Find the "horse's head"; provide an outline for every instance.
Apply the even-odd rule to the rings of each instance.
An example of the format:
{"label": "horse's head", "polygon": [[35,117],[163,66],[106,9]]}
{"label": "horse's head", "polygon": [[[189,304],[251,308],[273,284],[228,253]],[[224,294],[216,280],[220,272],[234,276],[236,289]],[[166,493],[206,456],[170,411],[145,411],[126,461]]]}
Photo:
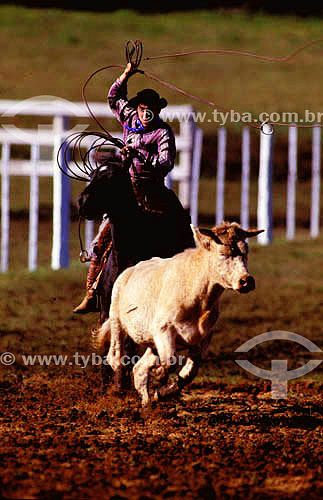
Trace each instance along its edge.
{"label": "horse's head", "polygon": [[100,218],[105,212],[110,216],[114,209],[120,208],[120,198],[126,189],[131,189],[130,177],[128,171],[123,167],[121,163],[114,162],[110,162],[99,167],[91,174],[89,183],[79,196],[78,203],[79,215],[89,220]]}

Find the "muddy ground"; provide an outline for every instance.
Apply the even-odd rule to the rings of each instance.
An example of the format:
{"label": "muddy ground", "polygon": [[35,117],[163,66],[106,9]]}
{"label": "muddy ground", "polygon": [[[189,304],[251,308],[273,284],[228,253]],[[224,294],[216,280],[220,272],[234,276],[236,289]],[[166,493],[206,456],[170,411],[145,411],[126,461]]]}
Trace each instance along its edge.
{"label": "muddy ground", "polygon": [[136,393],[131,392],[121,397],[109,391],[105,397],[100,394],[100,372],[98,368],[65,370],[61,368],[25,372],[16,371],[2,383],[0,460],[2,497],[10,499],[114,499],[227,499],[318,499],[323,497],[322,453],[323,447],[323,420],[322,383],[308,380],[290,382],[288,399],[272,401],[269,382],[253,380],[227,382],[216,378],[210,380],[199,378],[185,389],[180,399],[161,403],[146,414],[141,411]]}

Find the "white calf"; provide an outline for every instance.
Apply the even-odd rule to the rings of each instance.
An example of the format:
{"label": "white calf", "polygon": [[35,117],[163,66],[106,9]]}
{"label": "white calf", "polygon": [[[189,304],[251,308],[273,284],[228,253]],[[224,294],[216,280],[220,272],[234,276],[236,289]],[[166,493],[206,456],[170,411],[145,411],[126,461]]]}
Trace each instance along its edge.
{"label": "white calf", "polygon": [[[148,389],[149,374],[153,368],[159,379],[161,385],[154,395],[155,399],[177,392],[194,378],[197,372],[201,356],[209,344],[218,318],[220,297],[225,289],[231,289],[243,293],[247,293],[255,288],[255,280],[248,274],[247,261],[248,247],[245,239],[259,234],[262,230],[245,231],[236,223],[224,223],[210,230],[193,228],[197,248],[187,250],[168,259],[155,258],[140,263],[127,269],[118,277],[113,289],[109,320],[104,323],[95,336],[96,347],[102,347],[111,341],[107,361],[116,373],[122,373],[124,357],[124,341],[127,336],[131,337],[135,343],[147,347],[143,356],[135,365],[133,370],[135,387],[141,397],[143,406],[149,404],[150,400]],[[177,351],[180,346],[185,348],[189,351],[174,383],[167,383],[169,372],[178,356]]]}

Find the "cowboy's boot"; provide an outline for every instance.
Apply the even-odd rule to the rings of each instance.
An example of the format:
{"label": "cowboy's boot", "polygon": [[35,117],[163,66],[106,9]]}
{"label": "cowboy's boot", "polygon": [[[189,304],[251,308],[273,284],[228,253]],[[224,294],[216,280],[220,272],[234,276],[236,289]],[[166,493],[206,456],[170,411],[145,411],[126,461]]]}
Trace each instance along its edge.
{"label": "cowboy's boot", "polygon": [[74,313],[79,314],[85,314],[91,312],[99,312],[97,301],[97,296],[95,288],[93,286],[95,282],[97,276],[100,269],[100,260],[92,257],[90,261],[87,277],[87,284],[86,286],[87,290],[85,295],[82,301],[73,311]]}

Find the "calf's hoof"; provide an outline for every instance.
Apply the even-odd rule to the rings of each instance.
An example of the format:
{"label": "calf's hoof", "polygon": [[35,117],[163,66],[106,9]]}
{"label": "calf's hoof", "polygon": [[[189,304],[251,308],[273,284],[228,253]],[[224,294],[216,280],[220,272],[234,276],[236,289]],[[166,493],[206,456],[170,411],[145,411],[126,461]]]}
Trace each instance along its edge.
{"label": "calf's hoof", "polygon": [[156,390],[153,397],[153,401],[167,400],[173,398],[177,397],[180,395],[181,391],[181,387],[175,382],[165,387],[162,387]]}

